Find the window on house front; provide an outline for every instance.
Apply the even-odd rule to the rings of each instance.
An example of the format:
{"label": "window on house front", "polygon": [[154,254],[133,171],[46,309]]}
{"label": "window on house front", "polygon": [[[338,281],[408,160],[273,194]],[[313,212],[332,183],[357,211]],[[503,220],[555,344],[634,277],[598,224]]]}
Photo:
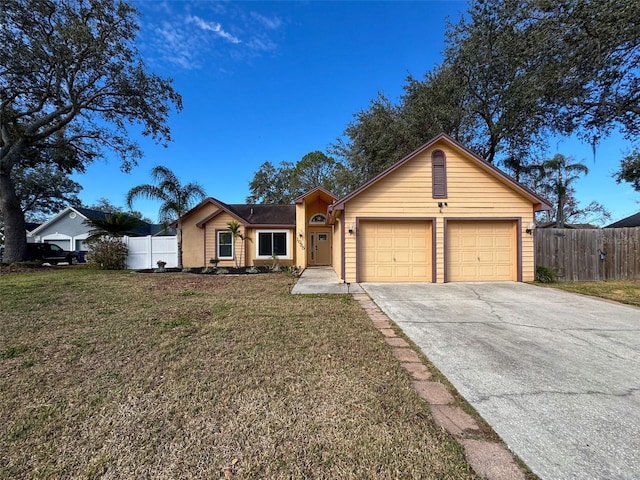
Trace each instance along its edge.
{"label": "window on house front", "polygon": [[326,216],[320,213],[313,215],[310,220],[311,225],[312,224],[325,224],[326,222]]}
{"label": "window on house front", "polygon": [[227,231],[218,231],[217,234],[217,257],[220,259],[226,259],[233,258],[233,237],[231,233]]}
{"label": "window on house front", "polygon": [[435,150],[432,154],[432,192],[433,198],[447,198],[447,186],[446,163],[444,152],[440,150]]}
{"label": "window on house front", "polygon": [[285,258],[290,258],[289,237],[288,231],[285,230],[281,231],[259,231],[257,234],[257,258],[270,258],[274,256]]}

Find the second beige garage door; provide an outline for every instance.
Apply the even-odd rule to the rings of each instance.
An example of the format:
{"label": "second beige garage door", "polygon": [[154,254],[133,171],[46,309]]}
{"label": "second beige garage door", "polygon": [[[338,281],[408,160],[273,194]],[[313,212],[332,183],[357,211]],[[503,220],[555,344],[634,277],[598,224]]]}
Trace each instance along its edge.
{"label": "second beige garage door", "polygon": [[449,221],[446,228],[447,242],[447,281],[517,281],[516,238],[516,223],[512,221]]}
{"label": "second beige garage door", "polygon": [[361,221],[359,235],[360,260],[359,271],[359,281],[380,282],[432,282],[432,231],[431,222],[423,221],[394,221]]}

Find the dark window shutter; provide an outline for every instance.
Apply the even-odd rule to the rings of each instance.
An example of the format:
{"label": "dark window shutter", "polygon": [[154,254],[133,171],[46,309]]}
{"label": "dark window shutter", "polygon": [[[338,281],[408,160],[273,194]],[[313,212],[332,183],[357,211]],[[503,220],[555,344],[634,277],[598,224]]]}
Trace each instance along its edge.
{"label": "dark window shutter", "polygon": [[446,164],[445,154],[441,150],[437,150],[432,153],[432,190],[433,198],[447,198],[447,187]]}

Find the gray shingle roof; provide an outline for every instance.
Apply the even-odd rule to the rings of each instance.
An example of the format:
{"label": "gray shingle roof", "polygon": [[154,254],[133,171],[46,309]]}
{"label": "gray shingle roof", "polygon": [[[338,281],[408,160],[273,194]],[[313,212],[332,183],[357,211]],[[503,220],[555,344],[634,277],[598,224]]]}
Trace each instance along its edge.
{"label": "gray shingle roof", "polygon": [[618,221],[604,227],[605,228],[619,228],[632,227],[636,227],[640,226],[640,212],[637,213]]}

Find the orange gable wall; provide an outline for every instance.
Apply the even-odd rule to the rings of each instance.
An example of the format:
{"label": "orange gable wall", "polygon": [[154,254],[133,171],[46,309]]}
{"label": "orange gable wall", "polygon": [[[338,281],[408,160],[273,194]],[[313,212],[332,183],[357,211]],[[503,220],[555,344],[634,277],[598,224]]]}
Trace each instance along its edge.
{"label": "orange gable wall", "polygon": [[183,267],[188,268],[201,267],[205,266],[205,253],[204,246],[205,238],[204,229],[196,225],[200,220],[209,216],[217,211],[218,207],[211,203],[206,203],[183,219],[182,226],[183,260]]}

